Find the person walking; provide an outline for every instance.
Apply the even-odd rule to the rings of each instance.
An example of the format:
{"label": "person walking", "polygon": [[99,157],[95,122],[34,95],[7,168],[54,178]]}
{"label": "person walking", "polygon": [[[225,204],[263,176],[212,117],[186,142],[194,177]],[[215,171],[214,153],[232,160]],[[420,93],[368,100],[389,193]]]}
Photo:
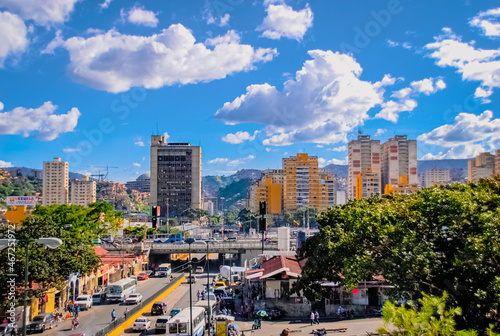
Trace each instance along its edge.
{"label": "person walking", "polygon": [[114,322],[116,319],[116,313],[114,308],[111,313],[111,314],[112,321],[110,322]]}
{"label": "person walking", "polygon": [[125,321],[127,319],[127,315],[129,312],[128,308],[126,308],[123,314],[124,314]]}
{"label": "person walking", "polygon": [[315,320],[316,324],[320,325],[319,324],[319,314],[317,309],[314,314],[315,316]]}
{"label": "person walking", "polygon": [[199,290],[198,289],[197,295],[197,299],[199,302],[200,298],[200,294],[201,295]]}
{"label": "person walking", "polygon": [[78,305],[75,310],[75,318],[78,318],[80,310],[80,308]]}
{"label": "person walking", "polygon": [[311,323],[311,327],[315,322],[315,315],[313,311],[311,311],[310,315]]}

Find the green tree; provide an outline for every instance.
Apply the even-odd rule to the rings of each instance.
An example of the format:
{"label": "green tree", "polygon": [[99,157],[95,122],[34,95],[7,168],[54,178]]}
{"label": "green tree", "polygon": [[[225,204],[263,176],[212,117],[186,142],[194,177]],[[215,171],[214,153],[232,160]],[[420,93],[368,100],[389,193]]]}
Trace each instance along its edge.
{"label": "green tree", "polygon": [[252,212],[249,208],[244,208],[240,210],[238,214],[237,219],[241,222],[243,231],[248,233],[250,228],[258,226],[258,220],[259,216],[256,212]]}
{"label": "green tree", "polygon": [[457,317],[459,328],[472,327],[479,330],[486,328],[489,323],[494,323],[496,329],[500,328],[500,320],[493,318],[492,312],[500,312],[500,178],[483,180],[476,184],[458,184],[429,188],[410,196],[397,196],[381,199],[375,198],[353,201],[343,206],[331,209],[319,217],[320,231],[316,236],[309,238],[298,252],[299,258],[308,258],[301,276],[295,287],[296,291],[302,290],[310,299],[322,298],[326,293],[318,281],[337,281],[347,287],[355,287],[359,281],[371,280],[374,275],[382,275],[393,287],[391,297],[417,300],[424,293],[441,296],[444,291],[448,291],[450,304],[461,308],[463,314]]}

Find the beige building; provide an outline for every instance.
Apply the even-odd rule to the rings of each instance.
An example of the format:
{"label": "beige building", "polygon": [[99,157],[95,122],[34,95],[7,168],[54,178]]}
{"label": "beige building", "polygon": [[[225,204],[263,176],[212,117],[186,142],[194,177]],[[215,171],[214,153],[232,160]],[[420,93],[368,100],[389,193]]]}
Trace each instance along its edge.
{"label": "beige building", "polygon": [[495,175],[500,175],[500,149],[496,149],[495,152]]}
{"label": "beige building", "polygon": [[417,140],[408,140],[406,135],[396,135],[381,145],[381,179],[382,183],[381,187],[385,194],[388,194],[386,188],[390,189],[389,184],[401,186],[418,184],[417,165]]}
{"label": "beige building", "polygon": [[491,177],[495,175],[495,156],[488,152],[483,152],[476,156],[476,158],[468,161],[468,181],[473,182],[478,182],[482,178],[486,178]]}
{"label": "beige building", "polygon": [[322,186],[322,196],[323,202],[322,209],[327,210],[325,209],[331,208],[336,206],[336,193],[335,182],[334,177],[336,176],[332,173],[324,171],[324,168],[320,168],[320,179]]}
{"label": "beige building", "polygon": [[[184,211],[190,208],[199,209],[203,207],[201,196],[201,146],[193,146],[189,143],[167,143],[165,137],[160,135],[153,135],[151,138],[151,155],[150,204],[154,206],[160,206],[160,217],[168,217],[181,216]],[[168,215],[167,212],[167,203],[168,205]]]}
{"label": "beige building", "polygon": [[445,185],[451,183],[450,169],[440,169],[435,167],[430,169],[426,169],[424,173],[420,175],[422,176],[421,182],[422,186],[427,188],[436,185]]}
{"label": "beige building", "polygon": [[96,202],[96,181],[90,181],[88,177],[84,176],[81,180],[75,180],[71,181],[71,204],[84,206],[86,207],[90,204]]}
{"label": "beige building", "polygon": [[380,149],[380,140],[371,140],[369,135],[358,135],[357,140],[350,141],[348,145],[348,188],[347,193],[348,199],[358,199],[371,197],[372,195],[381,194],[381,172]]}
{"label": "beige building", "polygon": [[56,157],[53,161],[48,161],[44,162],[43,179],[43,192],[42,205],[45,206],[56,204],[67,204],[69,201],[69,163],[61,161],[61,158]]}
{"label": "beige building", "polygon": [[308,207],[318,209],[324,209],[323,196],[323,186],[321,182],[317,156],[310,156],[306,153],[299,153],[295,156],[287,158],[283,158],[284,184],[283,185],[283,212],[292,212],[301,207]]}

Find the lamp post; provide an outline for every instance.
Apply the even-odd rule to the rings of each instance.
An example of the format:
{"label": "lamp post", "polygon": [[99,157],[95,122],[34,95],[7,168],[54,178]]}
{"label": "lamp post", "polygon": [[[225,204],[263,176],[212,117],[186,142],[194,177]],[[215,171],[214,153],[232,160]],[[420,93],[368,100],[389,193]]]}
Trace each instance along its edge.
{"label": "lamp post", "polygon": [[207,292],[208,308],[209,306],[208,313],[208,336],[211,336],[211,312],[210,299],[209,280],[210,276],[209,265],[209,246],[207,242],[205,242],[206,246],[206,252],[207,272]]}
{"label": "lamp post", "polygon": [[190,335],[193,336],[193,332],[192,329],[193,327],[192,318],[192,271],[191,249],[191,245],[194,241],[194,239],[193,238],[190,238],[186,239],[186,243],[188,243],[189,251],[189,260],[188,264],[189,272],[189,294],[190,314]]}
{"label": "lamp post", "polygon": [[62,240],[58,238],[50,237],[46,238],[40,238],[33,240],[26,240],[4,239],[0,239],[0,249],[4,249],[5,247],[9,246],[9,243],[16,242],[25,243],[25,263],[24,296],[23,319],[23,336],[26,336],[27,332],[27,324],[26,317],[28,294],[29,266],[29,243],[34,242],[43,245],[47,248],[54,249],[62,245]]}

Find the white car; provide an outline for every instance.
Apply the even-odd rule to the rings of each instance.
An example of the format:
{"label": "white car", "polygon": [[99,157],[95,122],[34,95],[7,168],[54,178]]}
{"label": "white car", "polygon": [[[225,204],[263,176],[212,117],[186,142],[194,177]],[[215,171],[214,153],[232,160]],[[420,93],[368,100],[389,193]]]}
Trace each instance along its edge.
{"label": "white car", "polygon": [[130,294],[128,298],[125,300],[125,304],[137,304],[142,301],[142,295],[138,293],[134,293],[136,294]]}
{"label": "white car", "polygon": [[87,310],[91,308],[92,306],[92,296],[90,295],[79,295],[75,301],[75,304],[78,308],[79,306],[81,310]]}
{"label": "white car", "polygon": [[145,317],[140,317],[136,319],[133,325],[133,329],[134,331],[139,330],[137,331],[143,330],[147,331],[150,329],[151,325],[151,321]]}

